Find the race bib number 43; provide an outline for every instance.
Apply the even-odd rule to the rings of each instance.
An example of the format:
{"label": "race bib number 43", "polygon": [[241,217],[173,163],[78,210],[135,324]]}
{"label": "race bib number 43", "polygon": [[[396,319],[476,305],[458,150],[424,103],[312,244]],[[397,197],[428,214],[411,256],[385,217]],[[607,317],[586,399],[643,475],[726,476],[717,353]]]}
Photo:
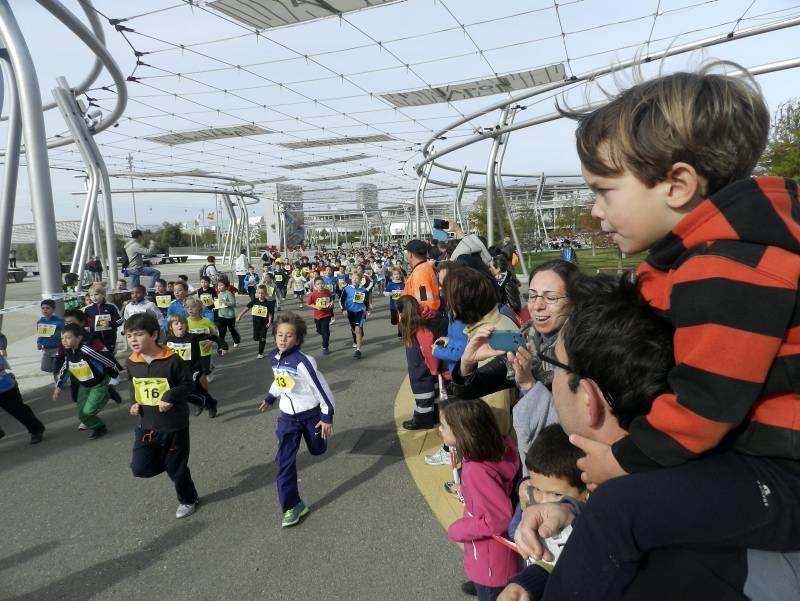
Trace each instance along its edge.
{"label": "race bib number 43", "polygon": [[170,388],[169,384],[166,378],[138,378],[134,377],[132,380],[134,389],[134,397],[137,404],[152,406],[157,406],[163,398],[165,394]]}
{"label": "race bib number 43", "polygon": [[316,309],[321,310],[326,309],[330,307],[330,299],[326,297],[316,298],[315,305]]}

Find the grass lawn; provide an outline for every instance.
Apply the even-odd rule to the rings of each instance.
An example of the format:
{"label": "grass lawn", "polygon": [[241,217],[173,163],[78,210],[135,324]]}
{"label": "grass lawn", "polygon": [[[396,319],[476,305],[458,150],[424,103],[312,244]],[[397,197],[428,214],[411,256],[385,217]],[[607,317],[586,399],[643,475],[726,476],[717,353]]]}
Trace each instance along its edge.
{"label": "grass lawn", "polygon": [[[593,255],[592,249],[577,249],[580,270],[588,274],[596,274],[598,270],[615,272],[619,266],[619,256],[617,248],[596,248]],[[529,270],[534,266],[546,261],[560,258],[560,250],[526,253],[527,265]],[[645,252],[626,257],[622,261],[622,270],[633,270],[647,257]]]}

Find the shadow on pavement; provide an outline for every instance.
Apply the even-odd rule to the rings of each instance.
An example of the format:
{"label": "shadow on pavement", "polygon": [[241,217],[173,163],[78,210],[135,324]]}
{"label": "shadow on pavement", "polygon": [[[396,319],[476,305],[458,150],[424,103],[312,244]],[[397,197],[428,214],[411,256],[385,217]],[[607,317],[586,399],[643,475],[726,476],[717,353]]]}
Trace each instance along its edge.
{"label": "shadow on pavement", "polygon": [[30,560],[36,557],[47,553],[61,544],[57,541],[50,541],[45,543],[41,543],[29,548],[7,556],[0,559],[0,571],[13,568]]}
{"label": "shadow on pavement", "polygon": [[196,536],[206,528],[205,522],[193,521],[167,531],[137,551],[129,553],[100,562],[58,579],[34,591],[9,598],[6,601],[41,601],[51,599],[89,599],[119,582],[146,569],[161,560],[167,552],[182,545]]}

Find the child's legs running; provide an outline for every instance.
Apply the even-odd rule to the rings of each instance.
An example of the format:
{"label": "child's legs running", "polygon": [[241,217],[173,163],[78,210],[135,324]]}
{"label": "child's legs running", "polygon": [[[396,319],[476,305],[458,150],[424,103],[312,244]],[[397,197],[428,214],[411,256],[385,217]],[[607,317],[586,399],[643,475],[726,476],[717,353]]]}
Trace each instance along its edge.
{"label": "child's legs running", "polygon": [[355,336],[355,340],[358,348],[360,349],[362,345],[363,339],[363,329],[361,326],[357,326],[356,325],[354,334]]}
{"label": "child's legs running", "polygon": [[178,431],[160,434],[164,439],[164,448],[168,449],[164,461],[165,468],[169,477],[174,483],[179,503],[184,504],[193,504],[197,501],[198,495],[189,470],[188,465],[190,446],[189,430],[188,427]]}
{"label": "child's legs running", "polygon": [[230,318],[226,321],[228,321],[228,327],[230,331],[232,337],[235,344],[239,344],[241,340],[241,337],[235,325],[235,318]]}
{"label": "child's legs running", "polygon": [[293,508],[300,502],[297,480],[296,457],[304,427],[302,423],[293,416],[281,413],[277,421],[276,435],[278,439],[278,447],[275,461],[278,469],[276,480],[279,501],[283,512]]}
{"label": "child's legs running", "polygon": [[104,422],[97,416],[100,411],[106,404],[109,399],[108,392],[108,379],[106,378],[98,384],[92,387],[80,386],[78,394],[77,404],[78,416],[81,422],[86,425],[88,429],[94,430],[105,426]]}
{"label": "child's legs running", "polygon": [[302,434],[310,454],[315,456],[323,454],[327,449],[327,441],[321,435],[321,431],[317,428],[317,424],[320,420],[321,415],[320,411],[315,409],[311,411],[312,414],[302,419],[303,425],[303,429]]}
{"label": "child's legs running", "polygon": [[225,339],[226,339],[228,328],[228,324],[227,320],[221,317],[218,317],[216,324],[219,331],[218,338],[219,339],[218,348],[224,350],[228,350],[228,345]]}
{"label": "child's legs running", "polygon": [[792,475],[769,460],[730,453],[689,462],[683,466],[637,473],[608,481],[592,493],[548,582],[544,600],[577,599],[618,599],[635,576],[641,560],[648,551],[664,547],[683,546],[735,547],[782,551],[797,550],[800,546],[800,477]]}
{"label": "child's legs running", "polygon": [[30,434],[37,434],[43,432],[45,428],[43,424],[36,417],[31,409],[24,403],[18,385],[13,388],[0,394],[0,407],[26,427]]}

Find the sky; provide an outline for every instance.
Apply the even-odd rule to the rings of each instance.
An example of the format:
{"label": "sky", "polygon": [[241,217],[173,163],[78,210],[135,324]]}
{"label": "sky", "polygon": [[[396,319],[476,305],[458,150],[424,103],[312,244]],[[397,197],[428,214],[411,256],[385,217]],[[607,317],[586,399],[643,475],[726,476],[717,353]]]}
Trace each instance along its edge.
{"label": "sky", "polygon": [[[306,196],[327,201],[316,209],[346,211],[360,182],[378,185],[383,203],[412,200],[421,148],[435,133],[462,117],[507,97],[499,95],[412,107],[394,107],[382,94],[464,82],[562,64],[565,74],[578,76],[640,55],[712,36],[800,16],[799,3],[774,0],[643,0],[639,2],[596,0],[492,0],[406,0],[309,22],[259,31],[216,10],[212,1],[194,7],[181,0],[95,0],[109,49],[128,82],[129,101],[119,125],[95,136],[111,173],[126,173],[130,154],[135,173],[202,171],[248,181],[279,178],[307,189],[326,189]],[[34,59],[43,98],[49,101],[57,76],[64,76],[73,86],[87,74],[93,57],[76,37],[33,0],[18,0],[12,4]],[[578,174],[579,164],[574,148],[574,124],[563,119],[517,131],[509,137],[503,171],[515,174]],[[750,67],[795,57],[797,27],[696,51],[646,66],[645,75],[694,68],[712,58],[731,60]],[[82,163],[74,146],[49,151],[56,217],[60,220],[78,219],[84,188]],[[139,222],[188,221],[215,209],[213,194],[136,194]],[[575,107],[629,84],[627,73],[523,100],[519,120],[553,113],[555,100]],[[253,124],[271,133],[169,146],[149,139],[172,132]],[[771,110],[798,94],[796,70],[788,70],[757,77]],[[443,165],[484,171],[491,142],[482,141],[442,157]],[[497,123],[500,112],[491,111],[449,131],[434,145],[437,151]],[[104,72],[83,98],[108,115],[118,98],[108,73]],[[223,187],[223,181],[141,176],[134,181],[135,187]],[[389,141],[292,149],[282,145],[312,140],[380,135]],[[32,222],[26,172],[21,171],[14,223]],[[132,222],[131,194],[120,192],[113,195],[114,218]],[[266,183],[254,188],[264,200],[250,210],[269,214],[276,186]],[[44,117],[49,137],[66,129],[56,109]],[[429,198],[442,201],[453,197],[453,189],[429,189]],[[433,177],[454,182],[458,174],[434,168]],[[113,178],[111,187],[125,191],[132,185],[129,178]],[[65,5],[87,22],[76,0],[63,0]],[[131,31],[117,32],[107,19],[120,19]],[[6,128],[1,123],[0,140],[5,140]],[[480,175],[469,181],[482,184]]]}

